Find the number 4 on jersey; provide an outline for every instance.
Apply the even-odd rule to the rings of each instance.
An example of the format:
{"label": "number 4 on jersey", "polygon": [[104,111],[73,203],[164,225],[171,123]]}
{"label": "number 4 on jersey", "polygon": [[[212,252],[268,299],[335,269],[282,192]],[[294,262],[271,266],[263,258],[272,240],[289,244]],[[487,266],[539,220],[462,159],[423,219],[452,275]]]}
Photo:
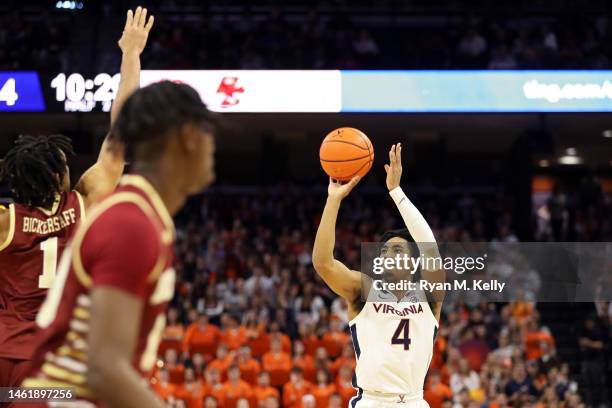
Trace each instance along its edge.
{"label": "number 4 on jersey", "polygon": [[0,89],[0,101],[5,102],[7,106],[13,106],[18,98],[18,94],[16,93],[15,82],[15,78],[9,78]]}
{"label": "number 4 on jersey", "polygon": [[409,336],[409,319],[401,319],[399,324],[392,338],[391,343],[395,345],[403,345],[404,350],[408,350],[411,343]]}

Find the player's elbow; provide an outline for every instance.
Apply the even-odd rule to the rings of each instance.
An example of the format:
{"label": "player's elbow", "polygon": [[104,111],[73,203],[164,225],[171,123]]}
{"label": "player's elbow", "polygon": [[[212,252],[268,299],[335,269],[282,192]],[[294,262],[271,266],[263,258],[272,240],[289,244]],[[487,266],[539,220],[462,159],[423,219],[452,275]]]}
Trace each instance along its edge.
{"label": "player's elbow", "polygon": [[314,261],[312,265],[319,276],[325,280],[326,279],[330,276],[334,274],[334,261],[332,257],[331,262],[326,260],[325,261],[315,262]]}
{"label": "player's elbow", "polygon": [[316,272],[320,275],[324,275],[329,274],[333,270],[334,266],[334,262],[333,258],[329,257],[318,257],[313,254],[312,260],[313,266]]}

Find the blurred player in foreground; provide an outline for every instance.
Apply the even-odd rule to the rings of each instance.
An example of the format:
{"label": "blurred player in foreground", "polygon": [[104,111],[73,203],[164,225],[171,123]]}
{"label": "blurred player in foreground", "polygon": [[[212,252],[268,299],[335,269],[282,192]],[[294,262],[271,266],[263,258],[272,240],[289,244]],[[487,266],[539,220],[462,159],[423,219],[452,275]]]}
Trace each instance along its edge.
{"label": "blurred player in foreground", "polygon": [[80,227],[61,261],[57,278],[37,318],[39,325],[44,328],[33,363],[35,371],[21,384],[26,387],[72,386],[83,406],[151,408],[162,407],[163,403],[145,384],[156,359],[158,346],[165,324],[165,310],[174,293],[175,273],[172,267],[175,232],[172,217],[183,204],[188,195],[199,192],[212,183],[214,176],[214,142],[212,132],[213,117],[195,90],[187,85],[163,81],[140,89],[127,99],[112,130],[125,146],[127,159],[131,162],[133,173],[124,176],[115,192],[97,204]]}
{"label": "blurred player in foreground", "polygon": [[[335,293],[347,300],[351,335],[357,359],[357,364],[353,384],[359,393],[349,402],[352,408],[408,407],[412,408],[429,407],[423,397],[423,389],[425,378],[433,352],[433,347],[442,305],[443,291],[420,293],[402,290],[398,291],[374,290],[371,279],[360,272],[351,270],[333,257],[336,221],[341,202],[359,182],[359,176],[344,185],[331,180],[328,189],[328,197],[317,233],[313,250],[313,264],[317,272]],[[402,172],[401,159],[401,144],[393,145],[389,153],[390,164],[384,166],[387,173],[386,183],[392,198],[396,204],[408,230],[389,231],[383,235],[380,257],[393,257],[406,254],[415,258],[419,256],[411,248],[410,242],[412,237],[424,257],[439,258],[437,245],[432,231],[419,211],[409,200],[399,186]],[[444,281],[444,271],[421,268],[421,279],[436,283]],[[383,276],[386,282],[397,282],[407,274],[389,269]],[[362,293],[366,293],[366,299],[362,299]]]}
{"label": "blurred player in foreground", "polygon": [[[102,146],[97,162],[85,172],[72,191],[66,157],[72,153],[70,138],[58,135],[37,137],[23,136],[18,139],[15,146],[8,152],[2,164],[3,175],[15,196],[15,204],[10,205],[9,210],[0,210],[0,387],[18,386],[29,369],[29,360],[34,350],[32,346],[36,328],[35,317],[56,275],[57,260],[89,206],[114,190],[123,171],[124,165],[123,153],[110,132]],[[139,87],[140,71],[140,54],[144,48],[153,22],[152,16],[145,26],[146,9],[138,8],[133,15],[131,11],[119,44],[122,51],[121,79],[116,99],[111,109],[111,126],[115,123],[120,109],[127,97]]]}

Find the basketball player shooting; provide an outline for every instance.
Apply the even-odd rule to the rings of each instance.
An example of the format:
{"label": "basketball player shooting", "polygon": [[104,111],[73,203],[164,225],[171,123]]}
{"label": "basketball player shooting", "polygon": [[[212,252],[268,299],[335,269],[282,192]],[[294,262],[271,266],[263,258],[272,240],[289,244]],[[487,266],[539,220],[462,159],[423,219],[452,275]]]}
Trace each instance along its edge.
{"label": "basketball player shooting", "polygon": [[[330,178],[327,200],[318,229],[313,250],[313,264],[316,271],[335,293],[344,298],[348,304],[349,324],[357,361],[353,384],[358,393],[349,403],[352,408],[408,407],[412,408],[429,407],[423,397],[423,386],[432,355],[444,294],[442,290],[415,294],[410,291],[373,291],[372,280],[364,274],[350,269],[333,256],[336,220],[342,201],[358,183],[360,178],[356,176],[344,185]],[[387,232],[382,237],[383,244],[380,253],[383,258],[406,254],[412,257],[420,256],[412,248],[411,241],[415,241],[421,256],[435,258],[440,257],[433,232],[420,212],[410,201],[399,186],[402,174],[401,155],[401,143],[392,146],[389,152],[389,164],[385,165],[387,187],[391,197],[396,204],[407,229]],[[428,263],[424,261],[420,279],[435,283],[444,282],[444,270],[427,270]],[[396,281],[407,275],[391,269],[384,274],[384,281]],[[364,300],[362,293],[367,294]]]}
{"label": "basketball player shooting", "polygon": [[[110,131],[103,143],[96,163],[84,173],[74,188],[70,189],[70,179],[67,157],[73,153],[70,139],[62,135],[40,136],[21,136],[2,161],[2,175],[14,195],[15,201],[8,209],[0,210],[0,387],[14,387],[19,385],[30,367],[30,359],[34,350],[35,317],[45,297],[55,278],[58,259],[88,207],[113,191],[118,183],[124,168],[124,156],[119,144]],[[135,12],[129,11],[123,33],[119,41],[119,46],[122,52],[121,78],[116,98],[111,108],[111,127],[116,121],[120,110],[128,96],[140,87],[140,55],[144,48],[153,22],[152,16],[147,20],[147,10],[138,6]]]}

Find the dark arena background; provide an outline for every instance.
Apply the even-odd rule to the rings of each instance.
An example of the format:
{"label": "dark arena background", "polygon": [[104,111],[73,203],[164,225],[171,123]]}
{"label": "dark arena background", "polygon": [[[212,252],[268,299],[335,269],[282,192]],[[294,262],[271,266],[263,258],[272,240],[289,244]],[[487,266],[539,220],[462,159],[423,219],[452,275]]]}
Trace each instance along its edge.
{"label": "dark arena background", "polygon": [[[109,108],[117,90],[121,53],[117,45],[128,8],[144,5],[156,19],[142,57],[142,86],[166,78],[195,86],[208,107],[224,118],[216,136],[216,182],[204,193],[193,197],[175,218],[177,234],[175,267],[178,277],[150,386],[172,407],[347,407],[356,390],[350,385],[356,362],[348,326],[347,307],[315,273],[311,260],[314,238],[326,199],[328,179],[319,162],[319,147],[327,132],[343,126],[358,128],[370,137],[375,151],[374,166],[344,202],[338,221],[335,256],[358,271],[361,242],[376,242],[384,230],[404,227],[385,186],[384,166],[392,143],[402,142],[404,171],[402,187],[430,224],[438,242],[611,242],[612,232],[612,5],[609,1],[499,0],[215,1],[175,0],[111,1],[1,1],[0,5],[0,152],[5,155],[19,135],[63,134],[71,137],[77,154],[69,159],[73,182],[93,163],[109,125]],[[431,407],[607,407],[612,400],[611,304],[609,295],[587,301],[549,302],[520,299],[504,303],[453,297],[445,302],[423,395]],[[4,183],[0,194],[5,205],[13,199]],[[608,253],[607,283],[612,285],[612,253]]]}

